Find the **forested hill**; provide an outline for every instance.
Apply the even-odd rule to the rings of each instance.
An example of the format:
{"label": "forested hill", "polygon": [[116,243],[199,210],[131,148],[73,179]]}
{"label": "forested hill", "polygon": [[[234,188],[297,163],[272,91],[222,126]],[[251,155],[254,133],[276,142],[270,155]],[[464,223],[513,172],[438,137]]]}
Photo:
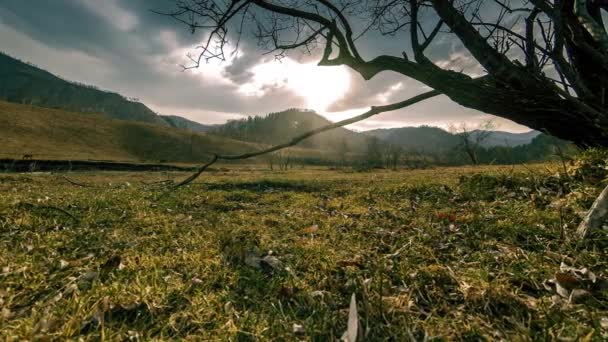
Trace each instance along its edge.
{"label": "forested hill", "polygon": [[179,116],[171,115],[161,115],[162,120],[163,119],[172,127],[180,129],[184,129],[199,132],[208,132],[219,125],[206,125],[190,120],[184,118]]}
{"label": "forested hill", "polygon": [[[253,116],[240,120],[233,120],[211,130],[210,133],[244,141],[268,144],[276,144],[283,143],[296,136],[311,130],[332,123],[314,111],[297,109],[289,109],[284,111],[269,114],[265,116]],[[312,137],[300,143],[300,146],[331,151],[354,152],[361,152],[365,151],[371,138],[365,135],[341,127]]]}
{"label": "forested hill", "polygon": [[37,67],[0,53],[0,99],[12,102],[79,112],[100,113],[110,118],[158,124],[158,125],[169,126],[167,122],[153,111],[142,103],[130,100],[119,94],[100,90],[92,86],[67,81]]}
{"label": "forested hill", "polygon": [[[461,139],[457,134],[453,134],[437,127],[423,126],[419,127],[405,127],[399,128],[381,129],[366,131],[365,134],[377,137],[382,140],[398,146],[405,149],[425,153],[438,153],[455,148],[461,143]],[[516,147],[531,144],[534,138],[541,134],[537,131],[532,131],[521,133],[515,133],[499,131],[492,131],[480,142],[480,146],[485,148],[498,147]],[[476,139],[477,135],[485,131],[476,130],[471,132],[471,139]]]}
{"label": "forested hill", "polygon": [[452,151],[460,144],[460,138],[438,127],[420,126],[422,127],[407,127],[387,129],[380,129],[364,132],[365,135],[376,137],[383,141],[407,150],[428,154],[440,154]]}

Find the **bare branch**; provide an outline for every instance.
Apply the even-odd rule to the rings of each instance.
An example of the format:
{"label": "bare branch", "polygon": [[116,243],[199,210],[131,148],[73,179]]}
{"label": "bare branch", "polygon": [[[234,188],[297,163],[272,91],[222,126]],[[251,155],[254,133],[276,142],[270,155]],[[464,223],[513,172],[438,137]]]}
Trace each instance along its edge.
{"label": "bare branch", "polygon": [[215,154],[211,161],[203,165],[192,175],[173,187],[176,188],[189,184],[197,178],[210,166],[220,160],[241,160],[263,155],[281,150],[286,148],[291,147],[308,138],[323,132],[358,122],[379,114],[386,112],[404,108],[441,94],[440,92],[433,90],[413,97],[403,101],[387,105],[377,106],[372,106],[371,109],[360,115],[353,117],[317,128],[297,136],[293,138],[288,142],[270,147],[259,151],[245,153],[237,155],[223,155]]}

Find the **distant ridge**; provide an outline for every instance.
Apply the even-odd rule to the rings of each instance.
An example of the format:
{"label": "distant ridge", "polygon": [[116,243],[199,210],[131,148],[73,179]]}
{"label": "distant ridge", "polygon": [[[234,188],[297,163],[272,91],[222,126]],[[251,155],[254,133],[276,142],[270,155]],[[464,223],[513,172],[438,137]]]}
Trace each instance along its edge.
{"label": "distant ridge", "polygon": [[[296,136],[332,122],[312,110],[293,108],[279,112],[273,113],[263,116],[252,116],[239,120],[232,120],[223,125],[218,126],[209,131],[209,133],[244,141],[267,144],[277,144],[284,143]],[[330,151],[357,152],[364,152],[370,140],[368,136],[341,127],[311,137],[301,142],[299,146],[308,148],[321,149]]]}
{"label": "distant ridge", "polygon": [[[487,138],[482,141],[481,145],[484,147],[493,147],[497,146],[512,147],[520,146],[530,144],[534,138],[542,133],[532,130],[531,131],[522,133],[515,133],[500,131],[491,131]],[[473,136],[474,137],[481,132],[477,130],[472,132]]]}
{"label": "distant ridge", "polygon": [[170,125],[165,120],[149,108],[136,100],[127,98],[119,94],[100,90],[95,87],[65,80],[35,66],[21,61],[0,52],[0,98],[10,102],[89,113],[100,113],[110,118],[150,123],[166,126]]}
{"label": "distant ridge", "polygon": [[[418,127],[406,127],[386,129],[379,129],[363,132],[365,134],[377,137],[382,140],[399,146],[405,149],[426,153],[435,153],[444,151],[454,148],[460,144],[460,138],[456,135],[437,127],[423,126]],[[541,133],[537,131],[531,131],[523,133],[514,133],[499,131],[490,131],[489,135],[480,144],[484,148],[497,147],[516,147],[530,144]],[[472,139],[483,131],[476,130],[470,133]]]}
{"label": "distant ridge", "polygon": [[161,115],[161,118],[165,120],[170,126],[175,128],[188,130],[200,132],[207,132],[219,126],[220,125],[206,125],[190,120],[184,118],[179,116],[171,115]]}
{"label": "distant ridge", "polygon": [[383,141],[400,147],[406,150],[424,153],[444,153],[452,149],[459,144],[460,140],[458,137],[438,127],[422,126],[420,127],[406,127],[386,129],[379,129],[362,132],[366,135],[376,137]]}

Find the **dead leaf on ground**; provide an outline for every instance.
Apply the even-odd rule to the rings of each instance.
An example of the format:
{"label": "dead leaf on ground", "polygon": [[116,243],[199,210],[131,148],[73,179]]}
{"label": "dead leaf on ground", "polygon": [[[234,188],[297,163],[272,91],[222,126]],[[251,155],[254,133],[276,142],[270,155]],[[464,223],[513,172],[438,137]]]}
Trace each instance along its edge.
{"label": "dead leaf on ground", "polygon": [[292,327],[293,331],[293,333],[297,335],[301,335],[305,334],[305,331],[304,326],[296,323],[294,323]]}
{"label": "dead leaf on ground", "polygon": [[281,261],[276,257],[271,255],[264,256],[266,257],[261,258],[260,263],[262,267],[270,268],[272,270],[279,270],[283,269],[283,266]]}
{"label": "dead leaf on ground", "polygon": [[347,329],[340,340],[347,342],[354,342],[357,340],[359,324],[358,314],[357,307],[357,303],[355,294],[353,293],[351,297],[347,327]]}
{"label": "dead leaf on ground", "polygon": [[298,233],[304,235],[309,234],[313,234],[318,232],[319,228],[319,226],[315,224],[298,231],[300,232]]}
{"label": "dead leaf on ground", "polygon": [[352,258],[347,260],[344,260],[338,261],[338,265],[342,267],[354,266],[359,267],[363,266],[363,262],[364,260],[362,256],[360,255],[356,255]]}
{"label": "dead leaf on ground", "polygon": [[582,285],[581,281],[577,278],[567,273],[559,272],[558,271],[555,275],[556,282],[561,286],[569,291],[581,286]]}

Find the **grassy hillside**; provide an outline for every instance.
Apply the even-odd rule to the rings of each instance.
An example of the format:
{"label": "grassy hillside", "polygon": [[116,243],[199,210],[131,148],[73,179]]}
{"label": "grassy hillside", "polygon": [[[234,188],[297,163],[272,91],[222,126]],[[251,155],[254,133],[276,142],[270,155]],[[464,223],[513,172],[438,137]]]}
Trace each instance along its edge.
{"label": "grassy hillside", "polygon": [[109,119],[97,114],[84,114],[17,104],[0,101],[0,156],[19,159],[30,153],[35,159],[79,159],[141,161],[157,162],[161,160],[176,162],[187,162],[204,160],[209,152],[234,153],[260,148],[257,145],[199,133],[149,124]]}
{"label": "grassy hillside", "polygon": [[[11,158],[20,159],[27,153],[38,159],[104,160],[150,162],[199,162],[208,158],[209,153],[233,154],[260,149],[266,145],[245,142],[208,134],[150,124],[110,119],[98,114],[85,114],[18,104],[0,101],[0,158]],[[327,152],[311,149],[291,148],[288,153],[295,159],[325,159]]]}
{"label": "grassy hillside", "polygon": [[118,119],[152,123],[165,126],[169,125],[166,121],[142,103],[129,100],[117,93],[103,91],[94,87],[67,81],[32,65],[18,60],[4,54],[0,53],[0,99],[18,103],[22,103],[88,113],[101,113],[108,117]]}

